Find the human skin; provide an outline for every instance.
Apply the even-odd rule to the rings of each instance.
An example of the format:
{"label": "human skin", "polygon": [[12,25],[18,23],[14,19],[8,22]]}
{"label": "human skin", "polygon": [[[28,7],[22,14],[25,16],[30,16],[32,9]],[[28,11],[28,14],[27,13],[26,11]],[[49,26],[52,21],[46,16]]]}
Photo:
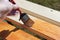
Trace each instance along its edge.
{"label": "human skin", "polygon": [[[0,17],[1,21],[2,19],[3,21],[10,12],[7,11],[11,11],[7,9],[2,11],[1,10],[2,16]],[[13,9],[20,12],[21,15],[21,13],[20,9],[17,5],[16,7],[16,2],[15,4],[14,0],[9,0],[15,7],[14,6],[11,10],[12,12]],[[12,7],[12,6],[11,5],[11,7]]]}

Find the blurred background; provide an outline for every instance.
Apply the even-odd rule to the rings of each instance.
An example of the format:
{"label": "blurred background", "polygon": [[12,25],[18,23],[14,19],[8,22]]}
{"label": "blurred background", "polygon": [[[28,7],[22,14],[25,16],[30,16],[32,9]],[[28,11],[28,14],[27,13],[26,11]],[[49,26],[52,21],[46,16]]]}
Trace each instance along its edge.
{"label": "blurred background", "polygon": [[60,0],[26,0],[29,1],[42,5],[53,9],[56,10],[60,11]]}

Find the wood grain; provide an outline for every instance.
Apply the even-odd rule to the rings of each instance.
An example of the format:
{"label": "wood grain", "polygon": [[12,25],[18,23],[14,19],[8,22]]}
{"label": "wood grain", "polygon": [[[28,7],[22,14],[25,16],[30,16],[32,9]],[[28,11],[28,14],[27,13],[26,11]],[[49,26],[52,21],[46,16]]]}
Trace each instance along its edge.
{"label": "wood grain", "polygon": [[16,25],[21,26],[29,30],[34,33],[36,33],[36,34],[45,38],[48,40],[60,40],[60,27],[50,23],[40,19],[33,17],[30,16],[31,18],[34,22],[33,26],[29,27],[25,26],[26,25],[19,23],[21,22],[18,22],[15,20],[16,21],[12,20],[13,18],[12,19],[8,18],[5,19],[11,22]]}
{"label": "wood grain", "polygon": [[[23,31],[24,30],[17,29],[13,26],[5,22],[2,22],[0,19],[0,36],[2,39],[3,40],[41,40],[37,38]],[[15,30],[15,31],[14,32],[14,30]]]}

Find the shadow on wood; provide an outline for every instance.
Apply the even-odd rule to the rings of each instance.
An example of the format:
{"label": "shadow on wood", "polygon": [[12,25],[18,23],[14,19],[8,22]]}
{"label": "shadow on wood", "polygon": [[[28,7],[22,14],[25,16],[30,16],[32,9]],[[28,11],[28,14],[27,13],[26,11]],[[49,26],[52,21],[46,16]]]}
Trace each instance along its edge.
{"label": "shadow on wood", "polygon": [[6,40],[6,37],[10,35],[9,34],[12,32],[14,32],[20,29],[16,28],[11,31],[7,30],[5,30],[1,31],[0,34],[0,40]]}

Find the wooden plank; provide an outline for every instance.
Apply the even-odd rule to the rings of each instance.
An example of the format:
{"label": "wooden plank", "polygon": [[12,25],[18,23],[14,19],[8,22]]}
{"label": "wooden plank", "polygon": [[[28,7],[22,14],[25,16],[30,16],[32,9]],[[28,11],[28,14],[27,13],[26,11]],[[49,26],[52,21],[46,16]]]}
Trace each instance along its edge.
{"label": "wooden plank", "polygon": [[41,40],[37,38],[21,30],[17,29],[13,26],[5,22],[2,22],[0,19],[0,37],[4,39],[2,40]]}
{"label": "wooden plank", "polygon": [[[38,33],[36,34],[42,35],[40,34],[44,34],[46,35],[44,36],[49,40],[51,38],[52,39],[56,40],[60,40],[60,27],[57,26],[47,22],[39,19],[33,19],[35,23],[31,28],[37,31]],[[49,38],[46,37],[51,37]]]}
{"label": "wooden plank", "polygon": [[7,38],[7,40],[41,40],[37,38],[32,36],[32,35],[29,34],[24,32],[25,31],[19,30],[15,32],[10,34]]}
{"label": "wooden plank", "polygon": [[[46,21],[56,25],[59,26],[60,26],[60,22],[59,21],[55,21],[55,20],[49,18],[42,15],[40,15],[34,12],[32,12],[28,10],[21,8],[20,8],[22,11],[26,13],[35,17]],[[60,20],[58,19],[56,18],[56,20]],[[52,18],[54,18],[53,16]],[[41,12],[41,14],[42,14],[42,13]],[[45,14],[44,13],[44,15],[45,15]],[[47,15],[46,14],[46,16],[47,16]],[[58,16],[58,18],[59,18],[59,17]]]}
{"label": "wooden plank", "polygon": [[5,22],[2,22],[0,19],[0,32],[4,30],[9,30],[10,31],[14,29],[16,27],[9,25],[11,24],[9,24]]}
{"label": "wooden plank", "polygon": [[[22,0],[16,0],[14,1],[18,4],[16,5],[20,5],[19,6],[23,12],[25,12],[36,17],[40,19],[42,19],[49,22],[54,24],[60,26],[60,11],[58,11],[51,9],[47,7],[45,7],[41,5],[36,4],[25,0],[24,1]],[[29,7],[28,8],[28,6],[29,6]]]}
{"label": "wooden plank", "polygon": [[[40,19],[30,16],[34,22],[35,22],[33,26],[31,27],[30,28],[20,23],[20,21],[17,22],[16,20],[18,19],[14,20],[13,21],[13,17],[9,17],[5,19],[11,22],[16,25],[21,26],[25,28],[26,28],[32,32],[36,33],[36,34],[45,38],[48,40],[60,40],[60,27],[50,23]],[[15,18],[16,18],[16,17],[15,16]]]}

